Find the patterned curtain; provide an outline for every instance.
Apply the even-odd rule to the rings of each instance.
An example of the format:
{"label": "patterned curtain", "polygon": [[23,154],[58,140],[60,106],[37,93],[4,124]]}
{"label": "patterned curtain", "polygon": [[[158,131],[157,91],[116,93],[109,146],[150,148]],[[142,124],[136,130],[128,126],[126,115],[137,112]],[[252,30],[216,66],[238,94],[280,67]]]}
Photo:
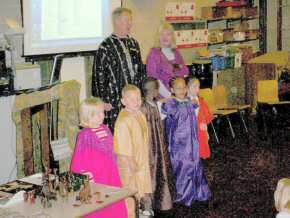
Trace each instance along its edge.
{"label": "patterned curtain", "polygon": [[246,77],[245,75],[246,81],[246,93],[245,95],[247,104],[251,104],[254,108],[256,106],[257,102],[257,82],[260,80],[271,80],[276,78],[276,65],[271,63],[265,64],[251,63],[252,64],[247,63],[249,64],[246,64]]}

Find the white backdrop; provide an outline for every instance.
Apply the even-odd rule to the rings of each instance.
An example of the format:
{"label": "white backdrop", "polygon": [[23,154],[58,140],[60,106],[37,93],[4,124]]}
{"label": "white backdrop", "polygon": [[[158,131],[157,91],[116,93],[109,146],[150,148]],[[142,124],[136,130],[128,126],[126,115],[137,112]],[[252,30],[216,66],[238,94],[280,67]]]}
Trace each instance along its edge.
{"label": "white backdrop", "polygon": [[17,178],[16,155],[16,128],[14,123],[12,119],[12,109],[14,104],[15,96],[10,96],[6,97],[0,97],[0,154],[0,185],[16,179]]}

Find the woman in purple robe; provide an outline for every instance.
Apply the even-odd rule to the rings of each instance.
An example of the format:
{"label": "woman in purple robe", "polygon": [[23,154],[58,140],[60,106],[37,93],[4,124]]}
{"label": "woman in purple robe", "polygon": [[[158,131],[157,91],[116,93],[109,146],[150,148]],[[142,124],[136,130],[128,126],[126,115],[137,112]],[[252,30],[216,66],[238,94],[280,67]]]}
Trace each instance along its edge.
{"label": "woman in purple robe", "polygon": [[193,105],[191,101],[186,98],[186,85],[183,78],[178,78],[173,81],[172,87],[172,91],[176,97],[168,99],[162,106],[162,113],[166,115],[165,125],[167,138],[169,146],[169,152],[174,175],[176,182],[176,188],[177,194],[175,202],[190,206],[195,201],[206,201],[210,199],[211,194],[204,172],[202,163],[199,154],[198,132],[197,123],[197,118],[195,114],[195,110],[199,105]]}
{"label": "woman in purple robe", "polygon": [[183,58],[180,53],[178,49],[176,49],[175,43],[174,32],[171,24],[167,23],[163,23],[159,28],[159,36],[157,40],[156,45],[150,52],[147,59],[147,75],[154,78],[158,79],[160,86],[160,92],[161,96],[165,97],[169,97],[171,95],[170,91],[169,82],[173,77],[179,76],[183,77],[189,73],[188,69],[184,62]]}

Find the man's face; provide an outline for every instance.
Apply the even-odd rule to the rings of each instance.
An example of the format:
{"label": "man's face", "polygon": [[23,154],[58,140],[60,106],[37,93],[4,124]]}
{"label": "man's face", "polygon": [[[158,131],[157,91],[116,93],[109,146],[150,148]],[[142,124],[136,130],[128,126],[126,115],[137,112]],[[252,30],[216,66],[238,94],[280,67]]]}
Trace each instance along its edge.
{"label": "man's face", "polygon": [[132,16],[131,14],[127,12],[123,12],[122,15],[115,19],[114,23],[115,25],[115,27],[118,32],[122,32],[125,35],[129,35],[131,30],[132,24]]}

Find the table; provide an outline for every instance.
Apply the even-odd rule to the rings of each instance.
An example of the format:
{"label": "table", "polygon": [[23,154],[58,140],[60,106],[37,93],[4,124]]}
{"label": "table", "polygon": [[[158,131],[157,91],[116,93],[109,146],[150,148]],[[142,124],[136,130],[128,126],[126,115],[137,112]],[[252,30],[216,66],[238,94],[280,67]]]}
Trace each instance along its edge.
{"label": "table", "polygon": [[[10,217],[37,218],[64,218],[81,217],[92,212],[99,210],[103,208],[119,201],[126,198],[133,198],[135,202],[136,208],[136,217],[139,218],[138,203],[139,203],[136,197],[135,198],[136,191],[132,190],[128,188],[118,188],[110,186],[99,184],[91,183],[92,197],[91,204],[83,204],[78,207],[72,206],[75,202],[75,198],[78,192],[71,194],[70,195],[67,201],[66,201],[58,197],[58,201],[51,201],[53,207],[49,208],[43,208],[38,197],[35,204],[31,204],[23,201],[19,203],[14,204],[6,208],[0,208],[0,216],[1,218],[6,216],[1,215],[1,213],[14,214],[16,215]],[[94,203],[98,200],[96,195],[93,194],[98,191],[102,193],[102,198],[101,196],[102,203]],[[109,195],[109,197],[105,197],[105,195]]]}

